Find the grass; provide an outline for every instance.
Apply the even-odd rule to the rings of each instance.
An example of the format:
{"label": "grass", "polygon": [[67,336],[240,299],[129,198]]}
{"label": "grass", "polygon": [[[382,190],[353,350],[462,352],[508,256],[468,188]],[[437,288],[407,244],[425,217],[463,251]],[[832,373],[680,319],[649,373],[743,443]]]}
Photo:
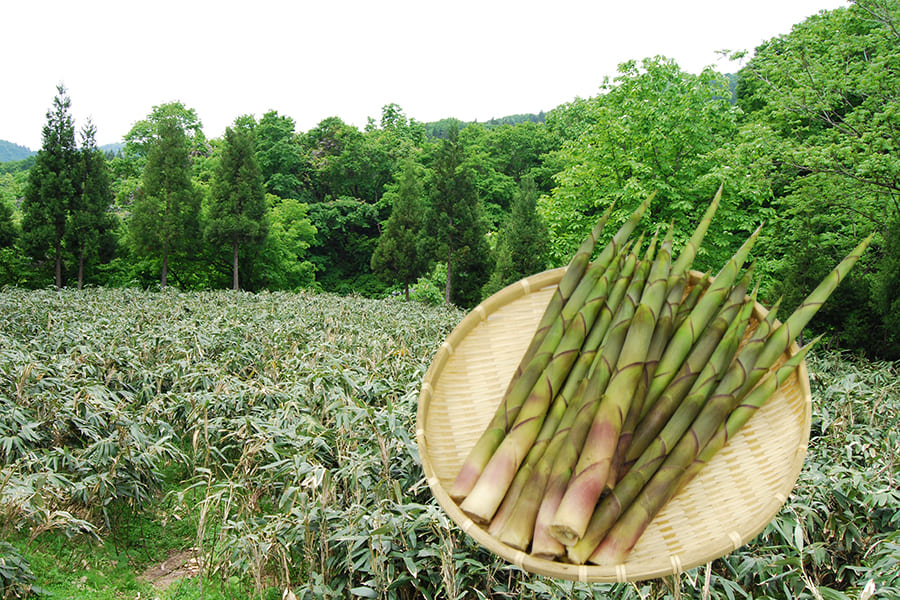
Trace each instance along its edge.
{"label": "grass", "polygon": [[[732,554],[673,579],[626,585],[586,585],[532,576],[496,559],[454,526],[434,502],[423,479],[414,440],[416,402],[421,381],[436,348],[463,316],[459,311],[390,299],[379,301],[322,294],[165,293],[101,289],[28,292],[10,289],[0,291],[0,536],[13,545],[0,548],[0,598],[24,597],[29,589],[50,591],[53,598],[281,598],[287,589],[298,598],[577,598],[656,599],[680,597],[857,600],[872,580],[876,598],[900,597],[900,497],[896,459],[900,405],[897,364],[871,362],[836,352],[817,351],[809,361],[814,397],[814,423],[806,467],[784,509],[757,539]],[[204,565],[198,576],[157,592],[136,576],[174,551],[197,548]]]}

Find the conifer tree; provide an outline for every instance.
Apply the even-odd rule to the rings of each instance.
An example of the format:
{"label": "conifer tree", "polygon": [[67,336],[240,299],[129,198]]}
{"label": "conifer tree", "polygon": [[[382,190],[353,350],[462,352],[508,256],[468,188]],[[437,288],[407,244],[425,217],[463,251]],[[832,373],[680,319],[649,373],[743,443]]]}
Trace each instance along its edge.
{"label": "conifer tree", "polygon": [[484,290],[484,297],[492,294],[506,286],[528,276],[543,271],[547,265],[548,237],[547,229],[536,209],[538,193],[533,177],[527,176],[522,179],[508,215],[498,233],[498,237],[494,252],[494,268],[489,281]]}
{"label": "conifer tree", "polygon": [[13,207],[0,195],[0,249],[9,248],[13,247],[18,236],[13,216]]}
{"label": "conifer tree", "polygon": [[481,290],[489,275],[489,247],[485,236],[486,224],[469,165],[466,165],[464,147],[460,144],[457,125],[449,131],[447,139],[441,140],[434,158],[431,187],[426,208],[424,246],[432,257],[447,263],[447,272],[445,290],[445,302],[471,308],[481,299]]}
{"label": "conifer tree", "polygon": [[63,284],[63,258],[64,244],[71,207],[80,193],[79,159],[75,139],[74,122],[69,112],[71,101],[63,85],[58,85],[52,109],[47,112],[47,121],[42,132],[43,142],[30,171],[28,184],[22,206],[22,242],[26,254],[38,262],[52,260],[54,265],[55,285],[61,288]]}
{"label": "conifer tree", "polygon": [[161,119],[158,124],[157,136],[150,145],[142,180],[142,188],[134,203],[130,229],[136,253],[156,257],[161,260],[160,283],[162,288],[167,287],[171,256],[196,240],[199,211],[199,196],[194,189],[192,181],[188,139],[179,121],[170,115]]}
{"label": "conifer tree", "polygon": [[96,145],[96,127],[89,121],[82,130],[82,146],[79,155],[80,159],[81,193],[74,198],[70,209],[66,240],[66,244],[77,261],[77,278],[79,290],[83,287],[86,263],[97,256],[101,237],[113,227],[113,219],[109,212],[109,208],[114,199],[105,158],[102,151]]}
{"label": "conifer tree", "polygon": [[424,271],[426,262],[418,249],[419,240],[423,225],[423,183],[418,171],[419,167],[412,158],[406,158],[395,189],[385,192],[385,199],[392,199],[392,209],[371,259],[371,268],[383,280],[389,282],[403,281],[406,299],[409,300],[411,283]]}
{"label": "conifer tree", "polygon": [[205,235],[210,242],[229,246],[231,252],[232,284],[235,291],[240,290],[239,269],[239,256],[242,245],[262,243],[268,233],[267,208],[263,181],[256,159],[253,132],[248,121],[239,118],[234,127],[226,128],[220,160],[215,170],[205,230]]}

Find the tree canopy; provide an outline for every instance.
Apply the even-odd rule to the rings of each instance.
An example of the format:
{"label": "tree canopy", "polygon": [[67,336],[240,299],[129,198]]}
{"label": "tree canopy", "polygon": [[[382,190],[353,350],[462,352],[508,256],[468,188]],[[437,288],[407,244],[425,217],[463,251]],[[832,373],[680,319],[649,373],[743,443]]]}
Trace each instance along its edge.
{"label": "tree canopy", "polygon": [[771,205],[777,216],[763,241],[775,290],[789,307],[801,301],[820,277],[863,236],[874,231],[877,237],[872,250],[822,311],[817,321],[838,332],[845,343],[868,338],[866,344],[889,356],[900,356],[900,339],[891,306],[884,295],[900,277],[894,237],[900,217],[900,139],[897,134],[900,80],[900,9],[895,1],[859,0],[848,7],[820,13],[796,25],[790,33],[770,40],[758,48],[739,74],[736,100],[746,115],[728,159],[734,180],[748,183],[737,190],[745,203]]}

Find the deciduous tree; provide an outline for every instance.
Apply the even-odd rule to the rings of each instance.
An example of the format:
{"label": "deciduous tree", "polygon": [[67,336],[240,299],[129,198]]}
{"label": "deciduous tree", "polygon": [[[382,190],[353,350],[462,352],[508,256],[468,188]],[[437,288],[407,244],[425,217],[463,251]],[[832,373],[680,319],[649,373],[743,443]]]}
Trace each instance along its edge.
{"label": "deciduous tree", "polygon": [[302,200],[307,194],[304,190],[304,180],[308,177],[307,166],[303,160],[294,121],[291,117],[280,115],[275,111],[268,111],[261,118],[255,128],[256,147],[257,151],[256,156],[267,193],[273,194],[281,198],[291,198]]}
{"label": "deciduous tree", "polygon": [[317,232],[310,219],[308,205],[292,198],[281,199],[269,193],[267,200],[270,207],[270,230],[261,253],[260,268],[261,283],[269,289],[280,290],[293,290],[315,287],[315,267],[307,258],[307,251],[314,241]]}
{"label": "deciduous tree", "polygon": [[[721,182],[712,174],[716,164],[710,155],[732,138],[737,128],[738,113],[730,102],[728,79],[709,68],[696,75],[685,72],[671,59],[655,57],[621,63],[618,76],[604,81],[599,96],[575,104],[558,120],[556,126],[575,135],[550,160],[558,167],[557,186],[541,203],[541,210],[551,234],[553,262],[560,263],[571,254],[593,225],[597,215],[614,201],[616,206],[612,223],[624,221],[650,193],[656,193],[647,224],[653,226],[674,220],[676,232],[691,232]],[[696,265],[721,264],[733,253],[735,241],[756,228],[758,211],[734,211],[724,199],[716,218],[724,234],[719,237],[709,236]],[[675,239],[676,247],[685,239]]]}
{"label": "deciduous tree", "polygon": [[835,259],[846,254],[865,234],[877,232],[871,248],[816,318],[816,325],[831,329],[837,342],[885,357],[900,356],[891,302],[880,295],[897,287],[897,257],[890,254],[900,249],[889,241],[900,214],[900,141],[897,124],[900,111],[900,4],[895,0],[856,0],[845,8],[823,11],[794,26],[790,33],[772,39],[761,45],[739,74],[736,100],[746,115],[738,141],[730,151],[728,167],[746,198],[769,203],[779,218],[766,228],[769,234],[760,240],[775,280],[784,284],[773,291],[783,294],[786,308],[799,303]]}

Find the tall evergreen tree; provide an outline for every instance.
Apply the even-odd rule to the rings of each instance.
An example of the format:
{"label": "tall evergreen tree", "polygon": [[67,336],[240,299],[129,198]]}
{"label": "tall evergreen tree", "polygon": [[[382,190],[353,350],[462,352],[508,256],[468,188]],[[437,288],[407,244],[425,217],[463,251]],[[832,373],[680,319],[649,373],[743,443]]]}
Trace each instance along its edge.
{"label": "tall evergreen tree", "polygon": [[102,236],[113,227],[112,217],[108,211],[114,197],[111,187],[105,156],[96,143],[96,128],[89,120],[82,131],[82,146],[80,152],[81,193],[73,199],[67,231],[66,243],[77,261],[77,278],[79,290],[83,287],[86,263],[97,256]]}
{"label": "tall evergreen tree", "polygon": [[451,128],[446,139],[440,141],[433,164],[431,188],[426,209],[426,235],[423,239],[432,256],[447,263],[447,273],[445,287],[445,302],[471,308],[481,299],[481,290],[489,275],[489,247],[485,236],[486,227],[481,204],[476,192],[471,171],[465,160],[465,153],[458,136],[458,126]]}
{"label": "tall evergreen tree", "polygon": [[0,195],[0,249],[13,247],[18,236],[13,218],[13,207]]}
{"label": "tall evergreen tree", "polygon": [[173,117],[164,117],[158,124],[157,136],[149,147],[146,166],[143,175],[141,192],[135,199],[130,229],[136,253],[158,257],[161,261],[160,283],[163,288],[167,287],[171,256],[196,239],[199,210],[199,196],[194,189],[192,181],[188,139],[179,120]]}
{"label": "tall evergreen tree", "polygon": [[520,184],[518,193],[513,200],[510,213],[499,231],[494,253],[494,268],[489,281],[484,290],[484,296],[489,295],[518,280],[544,270],[547,265],[547,256],[549,240],[547,229],[536,209],[538,194],[537,186],[531,176],[525,176]]}
{"label": "tall evergreen tree", "polygon": [[11,205],[1,193],[0,196],[0,286],[15,283],[19,270],[16,264],[21,262],[20,256],[15,247],[19,234],[13,216],[13,209]]}
{"label": "tall evergreen tree", "polygon": [[47,112],[47,121],[42,132],[43,144],[30,171],[28,184],[22,206],[22,240],[25,251],[32,259],[41,262],[52,258],[54,265],[55,285],[61,288],[63,284],[63,257],[64,243],[71,207],[80,193],[80,168],[73,120],[69,112],[71,101],[63,85],[58,85],[52,109]]}
{"label": "tall evergreen tree", "polygon": [[406,300],[410,297],[410,285],[424,270],[426,262],[417,248],[422,229],[424,205],[423,198],[423,185],[418,166],[413,159],[407,158],[404,163],[402,172],[398,175],[396,188],[385,192],[385,199],[392,199],[392,209],[371,259],[371,269],[386,282],[395,282],[399,280],[403,282]]}
{"label": "tall evergreen tree", "polygon": [[226,129],[221,157],[214,174],[205,231],[208,240],[215,244],[229,245],[231,252],[233,290],[240,290],[239,271],[239,251],[243,245],[261,243],[267,235],[267,208],[263,180],[255,156],[255,147],[252,129],[245,122]]}

